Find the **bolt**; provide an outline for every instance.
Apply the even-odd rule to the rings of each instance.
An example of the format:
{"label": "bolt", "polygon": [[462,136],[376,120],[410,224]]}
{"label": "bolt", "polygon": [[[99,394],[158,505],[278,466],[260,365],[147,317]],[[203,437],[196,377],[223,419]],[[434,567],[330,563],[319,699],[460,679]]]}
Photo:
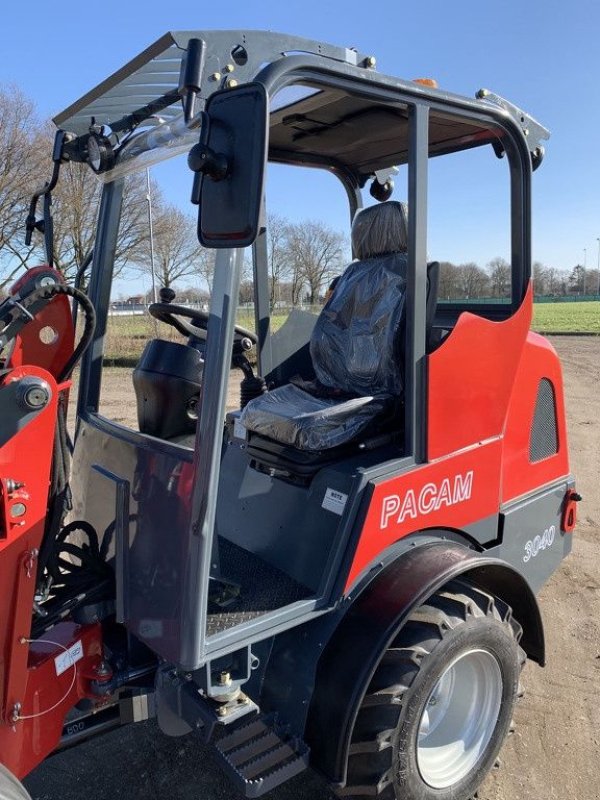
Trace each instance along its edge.
{"label": "bolt", "polygon": [[228,78],[226,82],[226,88],[230,89],[234,88],[238,86],[238,82],[236,79],[232,78]]}
{"label": "bolt", "polygon": [[108,663],[103,659],[99,663],[94,669],[94,670],[99,677],[107,677],[112,675],[112,671]]}
{"label": "bolt", "polygon": [[6,484],[7,494],[11,494],[24,486],[24,483],[11,479],[7,479]]}
{"label": "bolt", "polygon": [[223,71],[225,73],[230,73],[234,71],[234,65],[230,63],[229,63],[224,66]]}
{"label": "bolt", "polygon": [[211,81],[219,81],[221,78],[221,73],[217,71],[216,71],[209,76]]}
{"label": "bolt", "polygon": [[14,704],[11,714],[10,721],[16,723],[19,719],[22,706],[20,702]]}
{"label": "bolt", "polygon": [[218,683],[221,686],[229,686],[232,682],[230,673],[226,671],[222,671],[219,676]]}
{"label": "bolt", "polygon": [[437,699],[435,696],[431,696],[431,697],[428,702],[428,705],[433,706],[435,706],[437,703]]}
{"label": "bolt", "polygon": [[39,410],[48,404],[51,395],[49,386],[44,382],[40,382],[37,378],[27,377],[21,381],[18,391],[17,398],[18,405],[28,411]]}
{"label": "bolt", "polygon": [[193,677],[191,673],[190,674],[189,672],[184,675],[184,679],[189,682],[190,681],[191,681]]}
{"label": "bolt", "polygon": [[226,706],[221,706],[217,708],[217,715],[222,717],[226,715],[227,714],[227,710]]}
{"label": "bolt", "polygon": [[368,56],[365,61],[367,67],[370,68],[374,68],[376,65],[376,58],[373,56]]}
{"label": "bolt", "polygon": [[10,509],[10,515],[12,519],[17,518],[23,516],[26,512],[26,508],[25,504],[21,503],[15,503]]}

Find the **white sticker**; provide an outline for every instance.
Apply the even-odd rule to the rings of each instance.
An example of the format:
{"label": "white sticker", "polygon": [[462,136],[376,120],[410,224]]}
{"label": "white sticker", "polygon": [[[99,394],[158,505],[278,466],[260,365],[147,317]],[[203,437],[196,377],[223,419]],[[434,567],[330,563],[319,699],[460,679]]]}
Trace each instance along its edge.
{"label": "white sticker", "polygon": [[240,439],[245,441],[247,437],[246,430],[245,426],[237,419],[234,422],[234,428],[233,432],[234,438]]}
{"label": "white sticker", "polygon": [[83,650],[82,641],[80,640],[76,642],[69,648],[55,658],[55,665],[57,677],[71,667],[83,657]]}
{"label": "white sticker", "polygon": [[322,506],[323,508],[341,516],[343,513],[348,499],[348,495],[328,487],[323,498]]}

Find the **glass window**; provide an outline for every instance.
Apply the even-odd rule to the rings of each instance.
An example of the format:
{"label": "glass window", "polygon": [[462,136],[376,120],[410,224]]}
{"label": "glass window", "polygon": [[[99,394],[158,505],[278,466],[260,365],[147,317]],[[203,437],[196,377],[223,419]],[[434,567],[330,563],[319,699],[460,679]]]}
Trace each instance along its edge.
{"label": "glass window", "polygon": [[[429,159],[428,260],[440,261],[439,303],[460,306],[481,306],[511,303],[511,272],[510,175],[506,157],[498,158],[492,144],[485,145]],[[435,131],[436,119],[432,116],[430,135]]]}

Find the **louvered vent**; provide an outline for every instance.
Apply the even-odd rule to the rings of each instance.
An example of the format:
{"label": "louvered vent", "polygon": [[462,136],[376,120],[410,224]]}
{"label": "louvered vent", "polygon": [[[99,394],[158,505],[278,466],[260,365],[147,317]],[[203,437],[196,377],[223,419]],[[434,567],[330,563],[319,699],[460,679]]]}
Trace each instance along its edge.
{"label": "louvered vent", "polygon": [[539,384],[535,409],[530,438],[530,449],[529,456],[531,462],[536,462],[558,453],[558,438],[556,408],[554,388],[550,380],[542,378]]}

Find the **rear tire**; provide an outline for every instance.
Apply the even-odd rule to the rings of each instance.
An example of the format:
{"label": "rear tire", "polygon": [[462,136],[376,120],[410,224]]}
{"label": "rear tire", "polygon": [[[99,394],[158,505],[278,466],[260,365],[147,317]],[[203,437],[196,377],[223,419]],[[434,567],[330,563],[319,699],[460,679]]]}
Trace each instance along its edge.
{"label": "rear tire", "polygon": [[0,800],[32,800],[29,794],[18,780],[0,763]]}
{"label": "rear tire", "polygon": [[472,797],[492,766],[510,728],[513,711],[519,692],[519,676],[526,657],[518,644],[522,631],[506,604],[463,580],[457,580],[448,584],[412,614],[380,661],[357,714],[350,746],[346,787],[337,792],[344,797],[361,798],[376,795],[391,800],[466,800]]}

